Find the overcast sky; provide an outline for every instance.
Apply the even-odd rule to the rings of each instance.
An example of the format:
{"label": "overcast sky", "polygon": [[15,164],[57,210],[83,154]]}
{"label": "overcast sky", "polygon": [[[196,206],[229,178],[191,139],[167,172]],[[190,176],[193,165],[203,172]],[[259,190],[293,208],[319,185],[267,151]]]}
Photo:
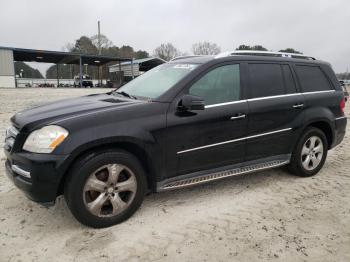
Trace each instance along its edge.
{"label": "overcast sky", "polygon": [[232,50],[241,44],[254,45],[259,43],[270,50],[278,51],[283,48],[291,47],[331,63],[336,72],[345,72],[350,64],[350,36],[349,32],[350,14],[350,0],[344,0],[279,0],[146,0],[140,1],[98,0],[0,0],[0,46],[9,46],[38,49],[61,50],[66,43],[73,42],[82,35],[90,36],[97,33],[97,21],[101,20],[101,31],[117,46],[130,45],[135,49],[143,49],[152,54],[155,47],[162,43],[170,42],[183,52],[190,52],[192,44],[199,41],[208,41],[216,43],[221,47],[222,51]]}

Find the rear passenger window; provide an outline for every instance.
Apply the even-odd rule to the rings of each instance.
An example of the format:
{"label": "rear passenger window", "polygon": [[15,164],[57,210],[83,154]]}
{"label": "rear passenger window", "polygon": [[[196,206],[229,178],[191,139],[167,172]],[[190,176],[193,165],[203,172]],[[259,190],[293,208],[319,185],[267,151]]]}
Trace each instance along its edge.
{"label": "rear passenger window", "polygon": [[285,94],[282,72],[280,64],[249,64],[250,84],[250,88],[251,98],[255,98]]}
{"label": "rear passenger window", "polygon": [[319,67],[313,66],[306,66],[298,65],[297,64],[296,69],[301,86],[303,92],[323,91],[332,89],[328,80],[324,74]]}
{"label": "rear passenger window", "polygon": [[283,74],[284,74],[285,89],[287,94],[294,93],[296,92],[296,89],[294,79],[292,75],[291,69],[290,69],[289,65],[282,65]]}

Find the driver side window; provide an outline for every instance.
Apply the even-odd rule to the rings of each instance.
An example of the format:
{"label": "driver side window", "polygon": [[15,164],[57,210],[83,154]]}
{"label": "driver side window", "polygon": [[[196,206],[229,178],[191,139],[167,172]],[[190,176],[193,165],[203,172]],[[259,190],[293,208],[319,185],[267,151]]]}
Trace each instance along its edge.
{"label": "driver side window", "polygon": [[214,69],[207,73],[196,82],[192,86],[189,90],[189,94],[198,96],[203,98],[205,102],[205,105],[209,105],[223,103],[227,102],[236,101],[240,99],[240,75],[239,64],[235,64],[231,65],[226,65],[218,67]]}

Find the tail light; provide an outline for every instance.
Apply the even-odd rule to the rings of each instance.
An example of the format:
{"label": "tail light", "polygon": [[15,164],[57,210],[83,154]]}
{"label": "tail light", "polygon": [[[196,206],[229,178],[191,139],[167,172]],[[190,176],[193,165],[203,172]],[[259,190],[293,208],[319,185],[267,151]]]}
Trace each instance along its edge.
{"label": "tail light", "polygon": [[346,99],[342,98],[339,105],[340,109],[344,114],[345,110],[344,112],[345,105],[345,100]]}

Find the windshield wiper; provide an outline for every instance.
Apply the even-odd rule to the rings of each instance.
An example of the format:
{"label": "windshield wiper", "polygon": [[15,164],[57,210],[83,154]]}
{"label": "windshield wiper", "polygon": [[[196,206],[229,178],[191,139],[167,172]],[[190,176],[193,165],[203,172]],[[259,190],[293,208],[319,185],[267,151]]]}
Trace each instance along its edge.
{"label": "windshield wiper", "polygon": [[116,93],[123,96],[134,99],[138,100],[136,99],[139,99],[135,96],[133,96],[129,94],[124,91],[117,91],[114,93]]}

